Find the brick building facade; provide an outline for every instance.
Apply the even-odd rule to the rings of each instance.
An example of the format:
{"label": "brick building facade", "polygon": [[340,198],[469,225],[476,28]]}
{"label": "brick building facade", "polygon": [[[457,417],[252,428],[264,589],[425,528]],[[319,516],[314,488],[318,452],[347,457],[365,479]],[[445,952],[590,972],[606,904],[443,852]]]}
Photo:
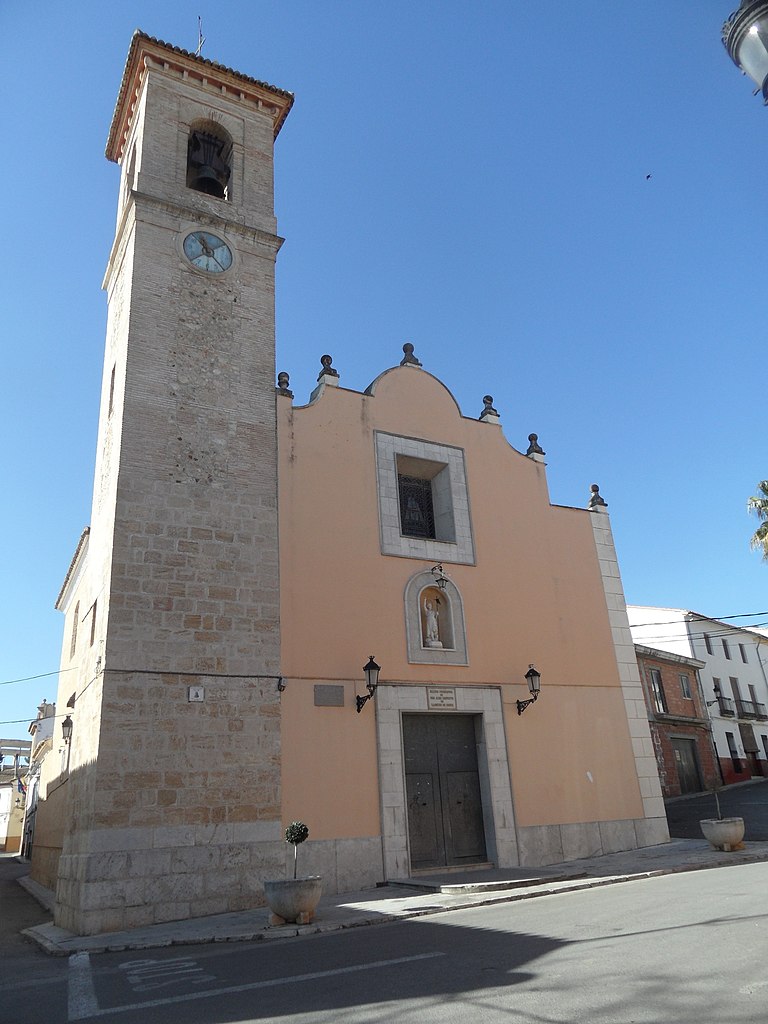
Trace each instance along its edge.
{"label": "brick building facade", "polygon": [[711,736],[711,727],[697,674],[704,662],[636,644],[635,647],[663,795],[671,797],[710,789],[721,781]]}

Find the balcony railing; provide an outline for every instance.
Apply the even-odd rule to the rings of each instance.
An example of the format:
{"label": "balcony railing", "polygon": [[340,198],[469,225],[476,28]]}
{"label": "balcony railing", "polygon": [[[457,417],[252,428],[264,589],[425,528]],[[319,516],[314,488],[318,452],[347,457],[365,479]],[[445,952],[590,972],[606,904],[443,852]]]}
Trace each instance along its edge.
{"label": "balcony railing", "polygon": [[756,717],[761,720],[768,720],[768,711],[765,705],[760,703],[755,703],[756,713]]}
{"label": "balcony railing", "polygon": [[725,697],[720,697],[718,701],[720,715],[727,717],[735,717],[735,706],[733,700]]}
{"label": "balcony railing", "polygon": [[757,718],[757,706],[755,702],[743,700],[736,700],[738,717],[745,718]]}

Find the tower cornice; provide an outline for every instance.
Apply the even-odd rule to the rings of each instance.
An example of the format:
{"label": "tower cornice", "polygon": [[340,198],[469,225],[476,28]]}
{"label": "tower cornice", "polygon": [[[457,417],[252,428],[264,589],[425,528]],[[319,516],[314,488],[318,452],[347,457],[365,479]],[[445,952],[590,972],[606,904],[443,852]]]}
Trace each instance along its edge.
{"label": "tower cornice", "polygon": [[129,50],[107,142],[106,155],[109,160],[119,163],[127,139],[146,70],[152,66],[163,72],[193,80],[214,92],[254,106],[272,118],[275,138],[294,103],[293,94],[207,59],[166,43],[137,30],[133,36]]}
{"label": "tower cornice", "polygon": [[126,224],[137,219],[137,205],[141,204],[174,217],[182,216],[187,221],[209,226],[249,242],[274,259],[285,241],[284,237],[242,223],[236,220],[214,215],[209,212],[191,210],[187,207],[138,192],[133,192],[134,202],[126,205],[120,218],[102,282],[101,288],[106,291],[119,263],[130,231],[126,231]]}

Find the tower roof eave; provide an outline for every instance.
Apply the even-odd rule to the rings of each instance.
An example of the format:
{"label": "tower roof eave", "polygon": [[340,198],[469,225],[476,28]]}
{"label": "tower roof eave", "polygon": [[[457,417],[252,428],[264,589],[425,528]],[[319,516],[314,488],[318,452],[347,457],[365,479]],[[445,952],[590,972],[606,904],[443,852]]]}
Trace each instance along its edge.
{"label": "tower roof eave", "polygon": [[146,60],[155,61],[199,80],[205,79],[222,90],[255,102],[273,119],[274,133],[276,137],[294,102],[293,94],[155,38],[137,29],[132,38],[113,116],[105,152],[108,160],[119,162],[128,133]]}

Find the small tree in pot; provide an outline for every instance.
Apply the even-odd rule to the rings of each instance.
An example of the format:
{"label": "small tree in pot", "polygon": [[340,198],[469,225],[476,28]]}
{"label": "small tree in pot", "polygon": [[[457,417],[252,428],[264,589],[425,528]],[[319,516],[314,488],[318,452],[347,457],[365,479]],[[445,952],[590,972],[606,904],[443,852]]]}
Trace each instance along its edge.
{"label": "small tree in pot", "polygon": [[285,840],[294,847],[294,867],[292,879],[269,881],[264,882],[265,897],[271,912],[270,925],[282,925],[292,921],[298,924],[310,924],[322,893],[322,877],[318,876],[297,877],[297,863],[298,845],[304,842],[309,836],[309,828],[302,821],[293,821],[285,829]]}
{"label": "small tree in pot", "polygon": [[293,821],[287,827],[285,831],[285,840],[294,846],[294,867],[293,878],[297,879],[297,859],[298,845],[304,842],[308,837],[309,833],[309,829],[303,822],[297,821]]}

